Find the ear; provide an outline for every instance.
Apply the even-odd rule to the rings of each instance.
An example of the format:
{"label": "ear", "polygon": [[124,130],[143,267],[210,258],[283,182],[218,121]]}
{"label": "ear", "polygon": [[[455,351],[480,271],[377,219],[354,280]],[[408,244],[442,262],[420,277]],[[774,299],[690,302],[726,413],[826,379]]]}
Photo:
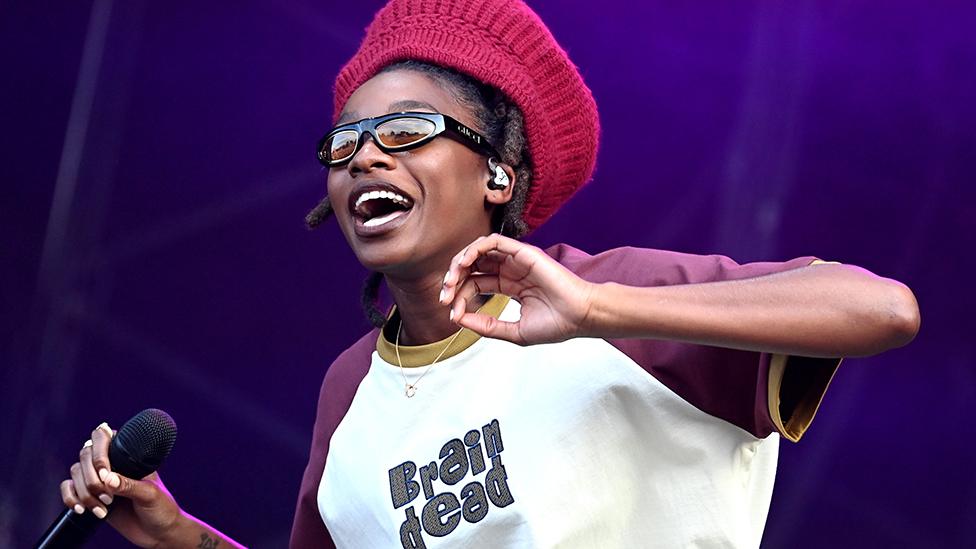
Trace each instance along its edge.
{"label": "ear", "polygon": [[[512,167],[493,158],[488,159],[488,168],[487,179],[485,189],[485,200],[487,204],[500,205],[507,203],[511,200],[515,183],[515,173]],[[507,184],[503,185],[499,185],[495,184],[496,177],[498,169],[502,170],[507,177]]]}

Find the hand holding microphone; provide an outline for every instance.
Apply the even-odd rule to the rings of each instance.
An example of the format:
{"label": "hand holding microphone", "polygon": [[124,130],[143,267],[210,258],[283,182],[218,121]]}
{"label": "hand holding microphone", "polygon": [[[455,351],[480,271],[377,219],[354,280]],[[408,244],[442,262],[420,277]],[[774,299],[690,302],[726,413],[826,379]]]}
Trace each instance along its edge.
{"label": "hand holding microphone", "polygon": [[69,467],[71,478],[61,483],[61,496],[68,510],[54,522],[35,547],[44,548],[80,547],[90,536],[105,517],[111,525],[134,544],[145,547],[164,544],[183,514],[155,471],[172,449],[176,436],[176,426],[171,417],[161,410],[150,409],[137,414],[115,434],[105,422],[98,426],[81,449],[78,462]]}
{"label": "hand holding microphone", "polygon": [[78,462],[70,467],[71,478],[61,482],[61,496],[67,510],[56,520],[35,545],[35,549],[64,549],[81,547],[105,519],[130,542],[141,547],[244,547],[217,530],[182,510],[155,472],[172,448],[176,437],[176,426],[171,417],[161,410],[149,409],[136,415],[115,433],[104,423],[92,431],[92,438],[83,445]]}

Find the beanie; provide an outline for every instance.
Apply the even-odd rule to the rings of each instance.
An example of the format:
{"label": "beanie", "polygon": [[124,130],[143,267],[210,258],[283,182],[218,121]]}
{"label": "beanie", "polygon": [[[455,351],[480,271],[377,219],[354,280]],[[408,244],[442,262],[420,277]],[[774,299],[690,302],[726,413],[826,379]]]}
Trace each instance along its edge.
{"label": "beanie", "polygon": [[456,70],[502,91],[523,112],[533,175],[523,216],[530,232],[549,219],[592,175],[598,146],[599,122],[595,101],[577,69],[538,16],[520,0],[391,0],[375,16],[358,51],[341,70],[335,82],[334,115],[336,119],[353,91],[388,65],[402,60],[417,60]]}

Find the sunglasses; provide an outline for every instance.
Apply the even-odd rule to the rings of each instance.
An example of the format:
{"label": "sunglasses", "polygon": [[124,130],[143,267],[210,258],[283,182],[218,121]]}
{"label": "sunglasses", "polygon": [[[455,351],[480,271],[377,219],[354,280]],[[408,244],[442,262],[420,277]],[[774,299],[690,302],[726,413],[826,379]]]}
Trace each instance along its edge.
{"label": "sunglasses", "polygon": [[446,132],[477,152],[483,152],[493,157],[499,157],[497,153],[484,136],[447,115],[423,112],[400,112],[361,120],[351,123],[338,126],[323,137],[318,144],[317,157],[322,164],[329,167],[339,166],[351,160],[364,143],[364,135],[368,133],[378,148],[386,153],[410,150],[421,146],[429,142],[439,135]]}

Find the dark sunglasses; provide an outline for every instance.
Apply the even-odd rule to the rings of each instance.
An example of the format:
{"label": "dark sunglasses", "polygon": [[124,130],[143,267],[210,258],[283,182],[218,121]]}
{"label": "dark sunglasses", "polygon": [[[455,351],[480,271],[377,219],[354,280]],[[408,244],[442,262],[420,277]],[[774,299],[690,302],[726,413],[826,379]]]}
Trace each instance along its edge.
{"label": "dark sunglasses", "polygon": [[483,135],[462,124],[449,116],[438,113],[416,112],[399,112],[361,120],[336,127],[320,140],[317,151],[318,160],[325,166],[334,167],[348,162],[362,146],[365,133],[369,134],[378,148],[385,152],[399,152],[419,147],[429,142],[442,133],[446,132],[471,148],[497,158],[498,154]]}

